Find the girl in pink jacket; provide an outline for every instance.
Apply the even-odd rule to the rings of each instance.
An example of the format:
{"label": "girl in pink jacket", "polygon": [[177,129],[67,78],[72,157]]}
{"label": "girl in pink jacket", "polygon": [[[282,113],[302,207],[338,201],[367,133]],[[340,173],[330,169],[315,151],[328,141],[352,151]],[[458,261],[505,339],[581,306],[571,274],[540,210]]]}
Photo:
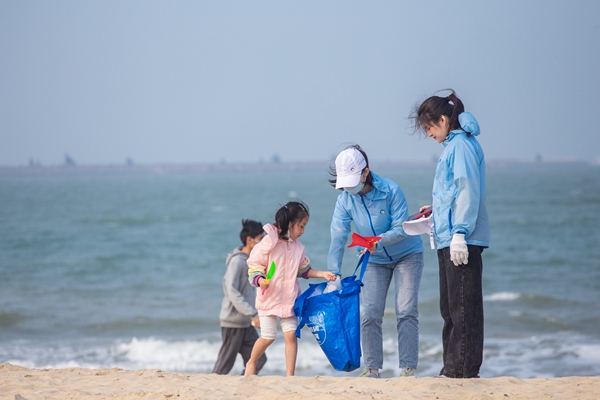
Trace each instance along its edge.
{"label": "girl in pink jacket", "polygon": [[[255,342],[250,359],[246,364],[245,375],[255,375],[257,361],[274,341],[277,333],[277,316],[279,319],[285,342],[286,376],[294,376],[297,353],[297,339],[294,334],[298,324],[298,319],[294,314],[293,307],[296,299],[301,292],[297,278],[324,278],[331,281],[336,279],[336,275],[330,272],[314,270],[310,265],[310,261],[305,254],[305,248],[298,239],[302,235],[309,220],[309,214],[308,207],[301,202],[293,201],[288,203],[277,211],[274,224],[267,224],[263,227],[267,235],[253,248],[247,261],[249,269],[249,277],[250,283],[258,288],[256,298],[256,307],[260,320],[261,337]],[[266,283],[266,272],[273,261],[277,267],[270,281]]]}

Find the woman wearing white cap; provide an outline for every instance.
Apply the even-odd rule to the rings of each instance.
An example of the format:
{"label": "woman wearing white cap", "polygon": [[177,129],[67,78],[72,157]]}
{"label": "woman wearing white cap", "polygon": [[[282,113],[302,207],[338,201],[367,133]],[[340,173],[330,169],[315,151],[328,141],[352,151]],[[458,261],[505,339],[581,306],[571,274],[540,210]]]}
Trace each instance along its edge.
{"label": "woman wearing white cap", "polygon": [[382,178],[370,171],[367,155],[357,144],[340,152],[335,161],[335,167],[330,172],[333,177],[329,182],[337,189],[343,189],[337,200],[331,224],[331,243],[328,256],[328,270],[340,276],[345,245],[353,223],[357,234],[364,236],[381,236],[382,238],[374,248],[366,249],[372,253],[363,280],[362,300],[361,339],[366,370],[360,375],[366,377],[379,378],[379,371],[383,366],[383,352],[382,323],[387,293],[393,276],[396,290],[395,303],[397,323],[400,376],[412,376],[418,362],[419,335],[418,330],[418,295],[423,267],[423,246],[420,236],[407,236],[401,225],[409,217],[405,197],[400,187],[390,179]]}

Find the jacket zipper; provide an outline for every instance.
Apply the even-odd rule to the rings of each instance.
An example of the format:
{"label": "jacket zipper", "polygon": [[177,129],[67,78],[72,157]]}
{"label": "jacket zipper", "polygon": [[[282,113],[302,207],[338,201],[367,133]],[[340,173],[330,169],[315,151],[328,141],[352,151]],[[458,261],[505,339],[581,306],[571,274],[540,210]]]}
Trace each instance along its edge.
{"label": "jacket zipper", "polygon": [[[377,234],[375,230],[373,225],[371,216],[368,208],[364,199],[364,195],[361,195],[361,200],[365,208],[367,215],[368,216],[370,225],[374,236],[377,236]],[[389,259],[391,261],[393,261],[392,257],[389,255],[385,247],[383,245],[382,248],[386,255]]]}

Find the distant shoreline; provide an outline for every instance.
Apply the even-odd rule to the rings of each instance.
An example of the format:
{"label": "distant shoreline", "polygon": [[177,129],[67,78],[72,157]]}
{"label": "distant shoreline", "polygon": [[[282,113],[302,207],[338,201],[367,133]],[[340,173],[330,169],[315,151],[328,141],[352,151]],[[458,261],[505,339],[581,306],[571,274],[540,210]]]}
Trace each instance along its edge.
{"label": "distant shoreline", "polygon": [[[238,173],[251,172],[257,173],[268,172],[295,172],[318,171],[328,172],[330,167],[333,163],[329,161],[316,161],[312,162],[257,162],[235,163],[200,163],[178,164],[172,163],[150,164],[77,164],[73,165],[61,164],[57,165],[11,166],[0,166],[0,176],[15,176],[58,175],[98,175],[115,173],[120,174],[131,174],[135,175],[142,174],[158,175],[188,173],[209,173],[232,172]],[[487,167],[496,168],[525,167],[579,167],[583,166],[600,167],[600,164],[594,164],[579,160],[532,161],[504,160],[487,160]],[[437,162],[411,162],[371,161],[372,169],[379,170],[406,169],[434,169]]]}

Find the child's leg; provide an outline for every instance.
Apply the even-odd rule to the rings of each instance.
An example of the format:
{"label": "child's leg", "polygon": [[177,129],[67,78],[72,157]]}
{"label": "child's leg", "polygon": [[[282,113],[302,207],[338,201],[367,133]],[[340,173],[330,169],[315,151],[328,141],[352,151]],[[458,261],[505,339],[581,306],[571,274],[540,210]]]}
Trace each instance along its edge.
{"label": "child's leg", "polygon": [[281,325],[285,342],[286,371],[286,376],[295,376],[295,368],[297,356],[297,339],[295,336],[295,331],[298,325],[298,319],[295,317],[288,318],[281,318]]}
{"label": "child's leg", "polygon": [[[254,345],[259,338],[255,327],[252,326],[244,329],[245,333],[243,342],[241,348],[239,352],[241,354],[243,362],[244,370],[241,372],[244,376],[245,372],[246,365],[251,356]],[[255,371],[257,375],[261,369],[267,361],[267,357],[264,353],[258,360]]]}
{"label": "child's leg", "polygon": [[256,370],[257,364],[260,358],[265,352],[268,347],[273,343],[276,337],[277,327],[277,320],[275,316],[269,316],[265,317],[260,317],[261,333],[261,337],[257,339],[253,347],[250,358],[246,364],[244,376],[256,375]]}
{"label": "child's leg", "polygon": [[252,375],[256,375],[256,368],[259,358],[264,354],[266,350],[274,341],[274,339],[265,339],[261,337],[255,343],[252,350],[251,356],[246,365],[245,371],[244,375],[247,376]]}
{"label": "child's leg", "polygon": [[286,376],[295,376],[295,367],[297,355],[297,339],[294,331],[283,332],[283,334],[285,341],[285,347],[286,369]]}

